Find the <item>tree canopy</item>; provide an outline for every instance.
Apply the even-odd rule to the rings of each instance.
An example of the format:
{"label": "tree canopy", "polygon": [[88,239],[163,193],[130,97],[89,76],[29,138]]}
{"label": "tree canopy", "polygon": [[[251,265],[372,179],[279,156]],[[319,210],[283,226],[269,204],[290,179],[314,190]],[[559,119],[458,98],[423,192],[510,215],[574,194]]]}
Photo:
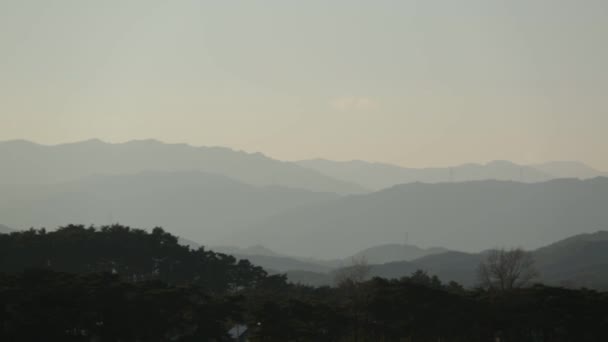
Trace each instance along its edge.
{"label": "tree canopy", "polygon": [[79,225],[69,225],[50,232],[44,229],[23,231],[0,235],[0,272],[16,272],[26,269],[36,268],[74,273],[85,273],[106,272],[119,275],[123,279],[135,282],[144,280],[157,279],[172,284],[193,284],[211,291],[222,292],[253,286],[268,275],[262,268],[251,264],[248,260],[238,260],[232,256],[214,252],[201,248],[193,250],[178,243],[178,238],[158,227],[149,232],[120,225],[105,226],[98,228]]}
{"label": "tree canopy", "polygon": [[179,245],[177,238],[159,228],[148,232],[119,225],[100,227],[67,226],[52,232],[33,230],[0,235],[0,341],[229,341],[228,331],[236,324],[248,326],[249,341],[419,341],[474,342],[478,341],[531,342],[608,341],[608,294],[584,289],[575,290],[537,285],[501,291],[482,289],[466,289],[454,282],[444,283],[437,277],[420,270],[398,280],[359,278],[336,287],[311,287],[287,283],[285,275],[270,275],[248,262],[200,248],[195,250]]}

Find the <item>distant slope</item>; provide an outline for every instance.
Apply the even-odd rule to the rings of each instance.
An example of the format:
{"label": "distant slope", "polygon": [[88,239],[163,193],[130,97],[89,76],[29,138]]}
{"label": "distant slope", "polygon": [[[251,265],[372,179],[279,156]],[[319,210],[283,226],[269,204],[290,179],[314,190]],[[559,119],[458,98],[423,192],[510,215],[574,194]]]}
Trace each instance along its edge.
{"label": "distant slope", "polygon": [[[546,284],[576,287],[585,287],[599,289],[608,289],[608,231],[601,231],[591,234],[580,234],[532,251],[540,276],[537,280]],[[428,256],[408,262],[398,262],[376,265],[372,265],[372,276],[378,276],[388,278],[399,278],[410,274],[417,269],[425,270],[430,274],[437,275],[443,282],[456,281],[466,286],[475,286],[477,282],[477,267],[484,257],[483,253],[474,254],[458,252],[449,252]]]}
{"label": "distant slope", "polygon": [[408,276],[415,271],[420,269],[425,271],[432,275],[437,275],[442,282],[455,281],[466,286],[473,286],[476,282],[476,269],[483,257],[481,254],[457,252],[448,252],[439,254],[427,256],[411,261],[407,261],[388,263],[372,266],[371,276],[377,276],[387,278],[400,278],[404,276]]}
{"label": "distant slope", "polygon": [[[576,235],[532,251],[540,277],[535,280],[550,285],[573,287],[585,287],[604,290],[608,289],[608,231],[600,231],[595,233]],[[370,277],[378,277],[396,279],[407,276],[418,270],[426,271],[430,275],[436,275],[444,283],[455,281],[467,287],[473,287],[478,284],[477,273],[478,264],[485,258],[486,252],[476,253],[469,253],[450,251],[439,252],[441,249],[431,249],[440,253],[427,255],[413,260],[377,263],[372,260],[368,260],[371,267]],[[314,286],[334,285],[333,270],[342,267],[346,267],[350,264],[348,259],[342,260],[339,265],[329,266],[322,266],[315,262],[308,262],[294,258],[274,256],[254,256],[240,256],[251,260],[254,264],[262,266],[272,273],[285,273],[291,282]],[[371,248],[367,250],[381,249],[389,246],[389,250],[394,246],[403,248],[403,245],[385,245]]]}
{"label": "distant slope", "polygon": [[[431,275],[437,275],[442,282],[447,283],[451,281],[455,281],[466,286],[474,286],[476,283],[476,270],[479,263],[482,259],[482,254],[476,254],[450,251],[443,253],[432,255],[411,261],[405,261],[391,262],[379,264],[370,264],[371,267],[369,277],[380,277],[390,279],[398,279],[402,277],[409,276],[417,270],[423,270],[427,272]],[[333,276],[332,272],[322,272],[291,270],[286,273],[290,282],[314,286],[333,285]]]}
{"label": "distant slope", "polygon": [[231,254],[239,259],[247,259],[255,265],[260,266],[269,271],[285,272],[290,271],[300,271],[320,273],[325,273],[330,271],[329,267],[324,266],[314,263],[300,260],[293,258],[281,256],[255,255],[245,255]]}
{"label": "distant slope", "polygon": [[330,177],[359,184],[370,189],[378,190],[401,184],[420,182],[424,183],[457,182],[480,180],[505,180],[529,182],[535,182],[546,181],[556,177],[532,167],[519,165],[505,161],[495,161],[484,165],[478,164],[468,164],[446,168],[429,168],[419,169],[399,167],[395,165],[357,161],[338,162],[320,159],[315,159],[296,162],[300,165],[324,174]]}
{"label": "distant slope", "polygon": [[591,234],[583,234],[572,237],[539,249],[533,252],[538,266],[541,271],[543,280],[550,283],[560,285],[574,285],[608,289],[608,231],[601,231]]}
{"label": "distant slope", "polygon": [[317,263],[308,260],[281,255],[261,245],[257,245],[244,248],[229,246],[212,246],[208,248],[215,252],[232,255],[240,259],[246,259],[257,265],[262,267],[268,271],[277,272],[284,272],[293,270],[297,270],[311,272],[328,272],[331,268],[321,263]]}
{"label": "distant slope", "polygon": [[368,248],[346,258],[329,260],[281,255],[263,246],[259,245],[243,248],[231,246],[212,246],[208,248],[213,251],[234,256],[240,258],[248,259],[268,270],[279,271],[292,271],[297,270],[301,271],[324,272],[351,264],[353,259],[359,259],[364,258],[368,264],[381,264],[398,261],[404,261],[417,259],[424,256],[448,252],[443,248],[433,248],[425,249],[412,245],[386,244]]}
{"label": "distant slope", "polygon": [[82,142],[52,146],[45,146],[25,141],[16,141],[0,142],[0,159],[2,163],[0,170],[0,184],[46,184],[71,181],[98,174],[128,174],[146,171],[201,171],[224,175],[248,184],[261,186],[274,185],[326,192],[347,193],[358,193],[366,191],[361,186],[334,179],[293,163],[274,160],[258,153],[252,154],[219,147],[195,147],[183,144],[166,144],[153,140],[135,141],[119,144],[109,144],[95,139]]}
{"label": "distant slope", "polygon": [[209,249],[219,253],[234,255],[249,255],[272,256],[281,256],[273,251],[261,245],[255,245],[244,248],[233,246],[210,246]]}
{"label": "distant slope", "polygon": [[280,253],[330,259],[351,255],[371,245],[379,245],[391,241],[401,241],[407,231],[411,241],[423,246],[443,246],[451,250],[476,251],[493,246],[513,245],[534,248],[547,244],[556,239],[608,227],[608,178],[598,178],[584,181],[571,179],[555,180],[543,183],[525,184],[501,181],[484,181],[461,183],[423,184],[411,184],[398,186],[371,194],[351,196],[295,209],[272,217],[255,225],[245,233],[233,237],[232,241],[241,245],[262,244]]}
{"label": "distant slope", "polygon": [[6,234],[11,232],[14,231],[14,230],[4,225],[0,224],[0,233]]}
{"label": "distant slope", "polygon": [[336,260],[331,261],[323,260],[317,260],[310,258],[298,258],[279,254],[261,245],[255,245],[249,247],[243,248],[231,246],[211,246],[209,249],[220,253],[232,255],[240,259],[247,259],[255,264],[264,267],[267,271],[280,272],[292,271],[296,270],[300,271],[324,273],[328,272],[332,269],[343,263]]}
{"label": "distant slope", "polygon": [[413,245],[395,244],[386,244],[382,245],[376,246],[362,250],[351,257],[356,259],[363,258],[370,264],[380,264],[397,261],[408,261],[420,258],[429,255],[447,252],[447,250],[443,248],[433,248],[425,249]]}
{"label": "distant slope", "polygon": [[558,178],[574,178],[587,179],[601,176],[608,177],[608,173],[599,171],[588,166],[583,163],[574,161],[556,161],[554,162],[549,162],[540,164],[532,165],[534,168]]}
{"label": "distant slope", "polygon": [[258,187],[245,184],[223,176],[199,172],[146,172],[132,175],[110,176],[97,176],[74,182],[36,186],[0,186],[0,215],[5,224],[22,227],[42,227],[53,228],[71,223],[92,224],[102,225],[118,222],[136,227],[147,227],[162,226],[172,233],[199,244],[207,245],[226,234],[236,233],[242,228],[254,222],[289,209],[337,198],[335,194],[278,187]]}

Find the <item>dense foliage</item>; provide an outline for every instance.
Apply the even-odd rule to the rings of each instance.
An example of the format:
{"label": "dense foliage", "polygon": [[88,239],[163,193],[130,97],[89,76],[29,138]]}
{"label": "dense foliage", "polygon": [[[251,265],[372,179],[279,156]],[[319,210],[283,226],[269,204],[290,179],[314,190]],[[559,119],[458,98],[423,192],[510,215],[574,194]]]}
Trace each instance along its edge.
{"label": "dense foliage", "polygon": [[228,330],[236,323],[249,326],[249,340],[257,341],[498,341],[520,342],[555,341],[608,341],[608,294],[583,289],[577,290],[540,286],[498,292],[465,289],[455,283],[445,284],[421,271],[399,280],[374,279],[365,282],[345,281],[338,287],[314,288],[287,283],[284,276],[269,276],[262,270],[244,261],[202,249],[194,251],[179,245],[176,238],[158,228],[148,232],[120,226],[104,227],[100,229],[71,226],[53,232],[31,231],[0,236],[0,306],[0,341],[229,341]]}
{"label": "dense foliage", "polygon": [[11,276],[0,276],[0,322],[3,327],[0,340],[5,341],[165,341],[173,340],[189,341],[195,338],[199,341],[227,337],[225,326],[229,317],[237,317],[236,306],[232,303],[237,299],[230,297],[211,296],[195,287],[172,287],[158,281],[131,283],[121,281],[116,275],[95,273],[80,275],[38,270]]}
{"label": "dense foliage", "polygon": [[173,284],[192,284],[214,292],[222,292],[251,286],[267,276],[265,271],[246,260],[237,260],[231,256],[202,249],[194,250],[179,244],[177,238],[160,228],[155,228],[149,233],[144,230],[117,225],[105,226],[98,229],[79,225],[70,225],[51,232],[42,229],[17,232],[7,235],[0,235],[0,272],[17,272],[24,269],[39,268],[72,273],[83,273],[106,272],[119,275],[124,279],[135,282],[152,279],[157,279]]}

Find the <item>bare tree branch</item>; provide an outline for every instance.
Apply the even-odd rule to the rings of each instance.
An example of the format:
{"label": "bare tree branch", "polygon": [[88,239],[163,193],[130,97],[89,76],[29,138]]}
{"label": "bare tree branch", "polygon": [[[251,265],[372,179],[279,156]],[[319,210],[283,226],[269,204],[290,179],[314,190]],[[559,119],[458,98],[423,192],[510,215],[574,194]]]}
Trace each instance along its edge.
{"label": "bare tree branch", "polygon": [[531,253],[527,252],[520,248],[507,250],[503,249],[493,250],[489,252],[485,260],[480,263],[478,270],[478,278],[481,286],[487,289],[491,289],[503,291],[528,286],[539,274],[536,269],[534,259]]}

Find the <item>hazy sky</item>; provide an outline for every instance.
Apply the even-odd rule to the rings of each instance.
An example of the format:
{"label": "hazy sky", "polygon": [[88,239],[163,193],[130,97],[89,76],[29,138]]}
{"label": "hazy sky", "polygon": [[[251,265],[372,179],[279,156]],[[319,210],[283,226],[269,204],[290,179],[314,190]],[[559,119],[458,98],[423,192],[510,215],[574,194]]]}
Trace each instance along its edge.
{"label": "hazy sky", "polygon": [[608,171],[608,0],[482,0],[358,1],[354,0],[248,1],[170,1],[0,0],[0,140],[20,138],[53,144],[94,138],[115,142],[146,138],[200,145],[221,145],[290,160],[317,157],[382,161],[409,166],[425,166],[507,159],[519,162],[577,159]]}

